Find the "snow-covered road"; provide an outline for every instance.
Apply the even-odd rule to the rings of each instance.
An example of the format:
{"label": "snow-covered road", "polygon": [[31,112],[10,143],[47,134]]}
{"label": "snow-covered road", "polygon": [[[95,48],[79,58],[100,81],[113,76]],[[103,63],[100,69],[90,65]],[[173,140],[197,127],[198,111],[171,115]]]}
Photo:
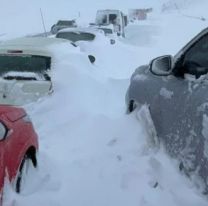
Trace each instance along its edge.
{"label": "snow-covered road", "polygon": [[[25,106],[32,119],[40,141],[40,149],[38,157],[39,165],[37,171],[31,171],[25,189],[22,194],[18,195],[7,185],[5,189],[5,205],[26,206],[35,206],[39,205],[50,206],[64,206],[68,205],[81,206],[154,206],[160,205],[177,206],[187,205],[192,206],[207,206],[207,201],[203,199],[188,179],[179,173],[176,161],[169,158],[164,152],[162,147],[158,150],[149,143],[150,134],[148,126],[145,122],[145,111],[126,115],[125,95],[129,82],[130,75],[138,65],[148,63],[151,58],[166,53],[173,54],[196,33],[206,26],[206,23],[182,17],[177,14],[165,15],[157,14],[146,24],[132,24],[127,29],[127,38],[119,41],[113,46],[107,46],[101,43],[93,47],[97,60],[94,66],[84,62],[65,60],[57,50],[57,61],[55,66],[53,78],[55,93],[35,103]],[[186,27],[186,31],[178,29]],[[169,41],[174,38],[174,43]]]}

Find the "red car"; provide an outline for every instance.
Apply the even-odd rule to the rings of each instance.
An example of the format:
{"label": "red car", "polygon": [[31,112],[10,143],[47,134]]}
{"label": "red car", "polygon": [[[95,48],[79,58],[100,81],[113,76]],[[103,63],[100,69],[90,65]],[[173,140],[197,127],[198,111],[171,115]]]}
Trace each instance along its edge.
{"label": "red car", "polygon": [[37,168],[37,160],[36,155],[38,148],[38,140],[36,132],[34,130],[32,123],[26,113],[24,109],[16,107],[10,106],[0,106],[0,192],[2,192],[5,177],[7,176],[10,182],[14,185],[14,189],[19,193],[21,190],[21,185],[23,173],[23,169],[28,162],[31,161],[33,166]]}

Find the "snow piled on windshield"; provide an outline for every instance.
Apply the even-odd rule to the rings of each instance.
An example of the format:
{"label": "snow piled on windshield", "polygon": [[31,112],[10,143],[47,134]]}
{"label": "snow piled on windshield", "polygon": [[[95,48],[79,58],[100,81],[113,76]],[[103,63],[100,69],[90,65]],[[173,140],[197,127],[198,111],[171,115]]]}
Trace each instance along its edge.
{"label": "snow piled on windshield", "polygon": [[[184,175],[179,173],[177,161],[169,158],[161,148],[155,150],[150,144],[153,132],[149,132],[151,122],[145,109],[136,115],[134,113],[126,116],[125,94],[129,84],[129,79],[132,73],[139,65],[148,63],[154,57],[165,54],[174,54],[190,39],[198,32],[207,26],[205,21],[186,17],[176,12],[169,14],[159,13],[157,9],[151,16],[146,23],[140,23],[130,24],[126,29],[127,39],[118,39],[115,45],[107,44],[104,40],[86,46],[84,54],[76,48],[76,53],[68,52],[67,47],[59,48],[53,47],[56,54],[56,59],[52,76],[54,91],[53,95],[41,99],[36,103],[29,104],[25,107],[31,118],[39,136],[40,146],[38,157],[39,165],[37,171],[30,171],[22,194],[18,195],[12,190],[10,184],[5,187],[4,205],[27,206],[35,206],[39,205],[52,206],[72,205],[77,206],[113,206],[117,205],[122,206],[154,206],[158,205],[179,206],[187,205],[192,206],[206,206],[207,202],[200,194],[192,183]],[[25,33],[29,33],[27,28],[22,25],[12,29]],[[92,66],[87,57],[89,53],[95,55],[96,61]],[[105,7],[114,3],[99,4],[94,1],[94,5]],[[59,12],[54,8],[54,15],[63,14],[65,10]],[[54,16],[45,14],[47,19],[53,20]],[[128,3],[122,3],[121,7],[129,8]],[[89,2],[89,12],[95,6]],[[130,5],[137,7],[137,3],[131,1]],[[169,97],[167,91],[163,91],[163,95]],[[15,2],[12,9],[19,6]],[[79,4],[72,5],[72,10]],[[91,19],[91,14],[86,18]],[[155,1],[151,1],[154,6]]]}

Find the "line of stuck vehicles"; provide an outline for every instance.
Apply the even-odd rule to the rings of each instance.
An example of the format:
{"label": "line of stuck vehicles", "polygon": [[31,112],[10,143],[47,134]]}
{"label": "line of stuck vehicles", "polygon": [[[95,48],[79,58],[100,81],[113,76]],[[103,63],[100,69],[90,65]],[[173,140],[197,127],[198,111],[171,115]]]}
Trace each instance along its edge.
{"label": "line of stuck vehicles", "polygon": [[[178,160],[180,169],[189,177],[194,181],[205,195],[208,191],[208,115],[208,97],[206,93],[208,82],[206,76],[208,72],[208,29],[205,29],[192,40],[173,57],[168,55],[154,59],[149,65],[145,65],[136,69],[131,78],[130,85],[127,91],[126,96],[127,113],[131,113],[137,108],[141,108],[141,105],[146,105],[148,111],[151,116],[150,127],[155,129],[153,139],[163,144],[169,154]],[[0,43],[0,105],[0,147],[0,183],[1,193],[3,188],[5,177],[9,179],[14,188],[17,192],[21,192],[21,184],[25,169],[30,162],[35,167],[37,167],[37,161],[38,139],[31,122],[24,109],[15,106],[25,104],[36,101],[42,97],[53,93],[53,83],[52,74],[54,69],[53,65],[54,57],[52,46],[66,44],[73,50],[79,47],[79,37],[83,41],[92,42],[98,33],[97,29],[86,28],[81,30],[78,28],[60,30],[56,35],[57,38],[49,37],[28,37],[16,39]],[[85,56],[93,64],[95,60],[95,56],[86,54]]]}
{"label": "line of stuck vehicles", "polygon": [[[16,192],[22,192],[23,180],[26,175],[27,167],[32,165],[35,169],[37,165],[38,137],[34,129],[31,121],[22,106],[29,103],[38,101],[42,97],[53,94],[53,82],[52,75],[55,65],[57,50],[61,51],[63,47],[68,49],[71,55],[67,56],[67,60],[76,55],[93,65],[96,60],[94,55],[82,53],[86,45],[82,45],[85,43],[90,45],[92,42],[103,41],[110,45],[115,45],[114,32],[111,25],[99,26],[99,28],[94,25],[87,28],[66,28],[58,31],[56,35],[51,35],[47,37],[26,37],[9,40],[0,43],[0,129],[0,186],[1,202],[3,195],[3,189],[5,181],[8,180]],[[76,52],[78,48],[80,52]]]}
{"label": "line of stuck vehicles", "polygon": [[[98,24],[94,24],[87,28],[78,28],[75,21],[60,21],[51,27],[51,33],[57,35],[48,37],[28,37],[14,39],[0,43],[0,131],[0,205],[3,197],[3,188],[7,179],[17,193],[22,191],[24,177],[28,166],[32,165],[35,169],[37,166],[38,138],[31,121],[23,108],[19,107],[28,103],[36,101],[40,98],[49,95],[53,93],[53,84],[52,73],[54,68],[55,54],[52,48],[55,46],[67,45],[67,48],[73,51],[78,46],[81,51],[85,51],[85,43],[89,43],[103,40],[110,45],[114,45],[117,34],[118,35],[124,36],[124,20],[122,12],[115,10],[107,10],[103,11],[99,11],[97,17],[97,21],[105,21],[102,25]],[[93,64],[96,60],[93,55],[80,55],[80,58],[86,58]],[[80,54],[75,52],[77,56]]]}

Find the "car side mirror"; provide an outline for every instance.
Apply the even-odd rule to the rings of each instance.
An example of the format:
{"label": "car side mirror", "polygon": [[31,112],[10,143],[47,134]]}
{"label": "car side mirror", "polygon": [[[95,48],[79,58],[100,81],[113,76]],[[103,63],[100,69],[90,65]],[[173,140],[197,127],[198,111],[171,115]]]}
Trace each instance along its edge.
{"label": "car side mirror", "polygon": [[96,58],[92,55],[88,55],[88,57],[91,63],[93,64],[96,60]]}
{"label": "car side mirror", "polygon": [[171,74],[172,70],[172,57],[171,55],[167,55],[165,56],[157,57],[157,58],[152,60],[150,64],[150,70],[154,75],[163,76],[167,76]]}
{"label": "car side mirror", "polygon": [[4,124],[0,122],[0,141],[4,140],[5,136],[6,138],[7,130]]}

